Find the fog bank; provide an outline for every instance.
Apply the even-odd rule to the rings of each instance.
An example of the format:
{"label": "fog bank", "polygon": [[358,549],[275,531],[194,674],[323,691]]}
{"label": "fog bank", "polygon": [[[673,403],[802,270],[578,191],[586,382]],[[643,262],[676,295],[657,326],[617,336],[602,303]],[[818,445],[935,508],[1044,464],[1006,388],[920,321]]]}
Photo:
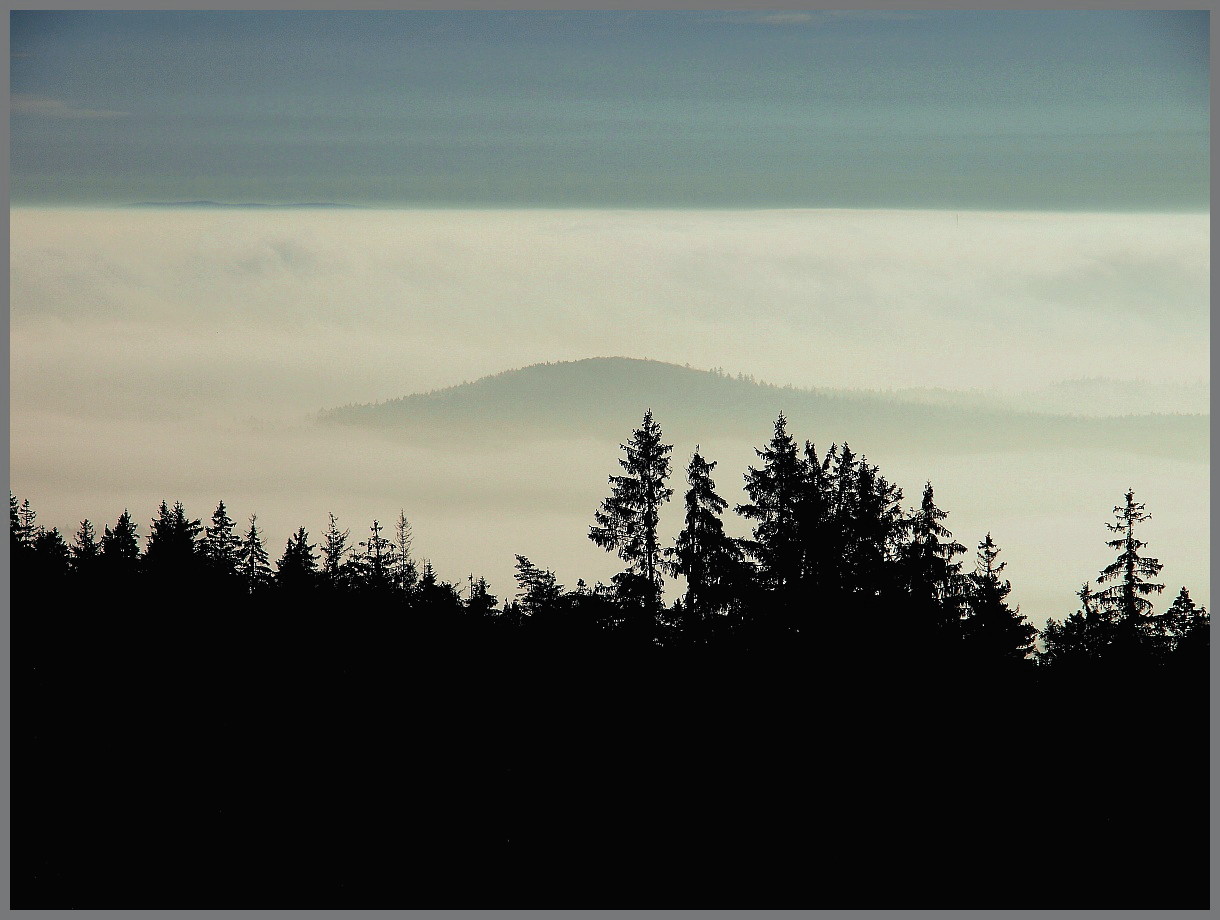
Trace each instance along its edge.
{"label": "fog bank", "polygon": [[[330,510],[361,539],[374,516],[386,523],[403,507],[416,526],[417,548],[450,581],[484,572],[501,598],[512,593],[512,552],[557,569],[561,580],[609,578],[617,564],[584,536],[628,430],[597,439],[505,442],[497,452],[465,452],[460,439],[421,447],[373,433],[324,431],[310,421],[322,407],[395,398],[534,363],[608,355],[648,357],[803,387],[984,389],[1010,394],[1085,378],[1110,378],[1130,392],[1153,380],[1163,409],[1177,386],[1195,394],[1208,378],[1208,216],[822,211],[192,211],[15,209],[11,214],[11,486],[40,512],[40,521],[70,531],[87,515],[101,526],[129,506],[144,533],[158,501],[179,499],[205,520],[220,498],[237,518],[257,511],[274,556],[298,525],[318,536]],[[957,538],[971,547],[990,529],[1009,560],[1015,598],[1035,621],[1072,612],[1074,590],[1108,561],[1104,523],[1128,486],[1150,507],[1149,551],[1166,563],[1167,594],[1183,584],[1207,602],[1208,465],[1120,453],[1040,453],[1036,442],[1019,454],[880,453],[858,444],[913,501],[930,478]],[[731,503],[773,418],[758,418],[757,436],[703,446]],[[1090,387],[1057,389],[1056,406],[1091,411]],[[694,442],[674,448],[676,490]],[[836,431],[794,431],[823,445],[841,437]],[[1128,403],[1102,386],[1107,413]],[[676,531],[681,514],[675,503],[662,523]]]}

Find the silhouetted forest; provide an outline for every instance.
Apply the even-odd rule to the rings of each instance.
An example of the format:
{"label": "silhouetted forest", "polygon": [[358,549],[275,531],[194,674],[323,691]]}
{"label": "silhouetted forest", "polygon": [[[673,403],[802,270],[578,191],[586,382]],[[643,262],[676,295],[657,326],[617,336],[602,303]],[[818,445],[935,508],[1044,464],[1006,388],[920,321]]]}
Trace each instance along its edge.
{"label": "silhouetted forest", "polygon": [[[1208,906],[1208,615],[1183,589],[1162,603],[1161,564],[1138,537],[1149,512],[1128,491],[1106,524],[1114,559],[1039,633],[1013,603],[1001,548],[988,532],[958,543],[929,482],[915,503],[848,444],[798,443],[782,414],[745,477],[747,539],[727,535],[715,461],[694,451],[681,482],[652,411],[628,438],[586,537],[623,560],[610,584],[564,586],[544,564],[518,555],[512,596],[498,597],[482,577],[447,583],[418,554],[406,514],[355,535],[332,516],[315,536],[302,527],[276,553],[266,546],[255,515],[240,525],[222,501],[206,521],[165,500],[145,526],[126,511],[113,524],[82,521],[72,537],[40,525],[30,503],[10,494],[13,662],[13,907],[1102,907]],[[680,513],[684,526],[672,546],[657,538],[660,517]]]}

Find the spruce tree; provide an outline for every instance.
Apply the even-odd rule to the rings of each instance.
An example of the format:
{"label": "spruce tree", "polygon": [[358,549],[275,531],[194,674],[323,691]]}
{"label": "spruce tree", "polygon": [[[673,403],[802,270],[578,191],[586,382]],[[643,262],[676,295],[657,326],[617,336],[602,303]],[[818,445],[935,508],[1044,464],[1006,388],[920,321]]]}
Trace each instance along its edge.
{"label": "spruce tree", "polygon": [[517,554],[515,566],[518,589],[517,602],[523,614],[528,617],[534,617],[554,612],[563,596],[563,586],[557,582],[554,572],[538,568],[527,557]]}
{"label": "spruce tree", "polygon": [[101,558],[101,544],[97,537],[93,524],[87,518],[81,522],[71,547],[72,563],[74,569],[78,575],[84,578],[90,578],[96,575]]}
{"label": "spruce tree", "polygon": [[235,575],[242,544],[241,538],[234,531],[235,523],[228,515],[224,501],[220,501],[211,519],[211,523],[206,529],[199,548],[211,571],[222,578]]}
{"label": "spruce tree", "polygon": [[129,512],[126,508],[116,521],[114,528],[105,527],[102,539],[102,559],[105,570],[113,576],[121,578],[135,574],[140,558],[139,538],[136,525]]}
{"label": "spruce tree", "polygon": [[321,543],[322,555],[321,575],[324,583],[331,589],[337,589],[345,587],[346,576],[345,559],[348,553],[349,529],[339,530],[335,516],[332,512],[329,516],[329,523]]}
{"label": "spruce tree", "polygon": [[256,515],[252,514],[250,518],[250,526],[246,536],[242,542],[238,565],[238,572],[248,594],[253,594],[271,584],[272,578],[268,555],[256,525]]}
{"label": "spruce tree", "polygon": [[72,556],[69,548],[58,529],[54,527],[49,530],[39,528],[34,538],[31,570],[32,576],[31,581],[47,587],[61,583],[70,573]]}
{"label": "spruce tree", "polygon": [[735,508],[737,513],[754,522],[753,539],[744,541],[744,546],[759,565],[758,576],[763,587],[779,592],[798,583],[801,566],[801,547],[798,526],[798,508],[805,492],[807,470],[798,453],[796,442],[787,431],[785,416],[781,413],[776,420],[771,441],[764,448],[754,451],[763,462],[760,468],[749,467],[745,475],[745,489],[750,501]]}
{"label": "spruce tree", "polygon": [[18,515],[19,523],[19,533],[23,542],[31,546],[38,532],[36,521],[37,514],[32,508],[28,498],[22,502]]}
{"label": "spruce tree", "polygon": [[395,559],[393,573],[395,587],[404,595],[408,595],[414,587],[419,577],[416,564],[411,554],[412,544],[412,529],[405,516],[405,511],[400,508],[400,514],[395,526]]}
{"label": "spruce tree", "polygon": [[930,623],[946,642],[953,643],[959,638],[964,598],[963,594],[962,563],[954,559],[966,551],[966,547],[956,542],[952,534],[942,523],[949,516],[935,505],[933,486],[928,482],[925,487],[920,508],[912,513],[907,522],[908,539],[904,559],[908,587],[917,611],[930,619]]}
{"label": "spruce tree", "polygon": [[308,543],[308,534],[303,526],[287,541],[283,555],[276,563],[275,583],[284,591],[291,594],[303,594],[315,586],[317,575],[317,557],[314,551],[317,547]]}
{"label": "spruce tree", "polygon": [[685,526],[676,538],[675,545],[666,551],[671,572],[686,579],[687,587],[681,609],[680,626],[693,641],[706,641],[710,620],[730,607],[740,591],[744,572],[742,551],[738,542],[725,534],[721,517],[728,503],[715,492],[715,484],[711,475],[717,463],[703,459],[697,446],[687,467],[688,490],[685,495]]}
{"label": "spruce tree", "polygon": [[998,560],[1000,551],[989,532],[978,545],[976,570],[967,577],[967,616],[962,625],[968,654],[978,662],[1023,661],[1033,650],[1037,632],[1018,611],[1007,603],[1007,598],[1011,591],[1011,584],[1007,579],[1001,580],[1000,576],[1007,564]]}
{"label": "spruce tree", "polygon": [[143,561],[147,570],[158,577],[180,578],[191,574],[196,557],[196,540],[202,529],[200,520],[189,520],[181,503],[177,501],[171,509],[163,500],[160,504],[157,517],[153,519]]}
{"label": "spruce tree", "polygon": [[392,574],[397,567],[394,556],[394,546],[390,540],[381,536],[383,528],[375,518],[371,526],[369,539],[358,544],[363,551],[355,561],[358,568],[358,578],[363,587],[374,592],[384,592],[392,587]]}
{"label": "spruce tree", "polygon": [[26,536],[23,526],[18,503],[16,496],[10,490],[10,544],[11,558],[14,564],[24,559],[26,553],[30,548],[29,541]]}
{"label": "spruce tree", "polygon": [[472,616],[482,619],[494,617],[499,602],[496,596],[490,593],[489,586],[484,576],[477,579],[472,578],[470,584],[470,592],[465,604],[467,612]]}
{"label": "spruce tree", "polygon": [[1163,624],[1163,633],[1167,636],[1170,648],[1174,649],[1195,630],[1208,627],[1210,620],[1206,607],[1198,607],[1191,597],[1187,588],[1183,586],[1173,602],[1161,619]]}
{"label": "spruce tree", "polygon": [[1108,615],[1097,606],[1094,593],[1087,582],[1077,592],[1081,607],[1061,622],[1052,618],[1048,619],[1040,634],[1042,648],[1035,653],[1035,660],[1040,666],[1077,667],[1084,662],[1101,658],[1113,641],[1113,625]]}
{"label": "spruce tree", "polygon": [[460,613],[462,609],[462,601],[455,587],[451,584],[438,579],[429,560],[425,560],[419,583],[413,597],[413,609],[416,616],[424,623],[425,627],[442,624],[454,614]]}
{"label": "spruce tree", "polygon": [[1116,641],[1122,642],[1124,652],[1131,652],[1153,640],[1153,624],[1150,615],[1153,606],[1148,596],[1164,591],[1164,585],[1149,581],[1159,574],[1163,566],[1157,559],[1140,555],[1139,551],[1148,544],[1135,538],[1135,526],[1151,519],[1143,503],[1135,502],[1133,490],[1126,492],[1124,504],[1113,507],[1116,522],[1105,526],[1118,536],[1107,542],[1108,546],[1120,552],[1116,560],[1101,571],[1097,579],[1099,586],[1111,583],[1094,594],[1099,608],[1114,624]]}
{"label": "spruce tree", "polygon": [[628,444],[620,445],[626,456],[618,461],[626,475],[609,477],[612,493],[595,513],[595,525],[590,528],[589,538],[598,546],[616,552],[628,565],[628,570],[617,579],[624,602],[629,606],[639,606],[643,616],[642,625],[655,622],[661,611],[662,570],[657,532],[660,508],[672,495],[672,490],[664,486],[670,471],[669,454],[673,446],[663,444],[661,430],[648,409],[640,427],[634,431]]}

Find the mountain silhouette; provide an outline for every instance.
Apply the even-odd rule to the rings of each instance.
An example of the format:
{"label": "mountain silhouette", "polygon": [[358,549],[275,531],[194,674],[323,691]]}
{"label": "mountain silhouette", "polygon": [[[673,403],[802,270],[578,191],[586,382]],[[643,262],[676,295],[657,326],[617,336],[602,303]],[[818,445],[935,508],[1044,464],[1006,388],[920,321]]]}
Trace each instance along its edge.
{"label": "mountain silhouette", "polygon": [[1021,411],[1006,406],[944,405],[904,398],[900,393],[783,387],[658,361],[619,357],[601,357],[533,365],[444,389],[379,402],[338,407],[319,412],[319,423],[383,430],[420,444],[455,440],[470,447],[507,438],[622,438],[637,424],[645,409],[652,408],[668,439],[681,441],[728,437],[761,437],[781,411],[789,418],[790,428],[824,447],[845,440],[867,451],[880,448],[966,452],[985,452],[1051,448],[1115,450],[1207,462],[1209,440],[1209,416],[1164,414],[1088,417]]}

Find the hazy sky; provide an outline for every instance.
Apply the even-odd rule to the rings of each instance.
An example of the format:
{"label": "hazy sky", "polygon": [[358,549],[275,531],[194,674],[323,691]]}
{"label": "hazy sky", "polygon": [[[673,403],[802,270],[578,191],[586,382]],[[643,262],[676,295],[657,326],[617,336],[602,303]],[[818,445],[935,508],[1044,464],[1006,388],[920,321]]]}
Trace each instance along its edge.
{"label": "hazy sky", "polygon": [[[1083,378],[1121,378],[1110,410],[1143,381],[1196,388],[1209,377],[1209,54],[1207,12],[219,13],[16,12],[11,13],[10,486],[51,524],[71,533],[86,515],[102,527],[128,507],[143,526],[163,498],[206,518],[221,498],[238,518],[257,511],[274,555],[299,525],[318,536],[332,510],[358,539],[374,516],[386,524],[403,507],[443,579],[484,572],[501,598],[512,594],[513,553],[525,553],[566,581],[609,579],[618,563],[585,538],[626,430],[592,443],[513,442],[478,456],[463,443],[405,445],[383,435],[319,429],[309,413],[335,404],[389,399],[539,362],[619,355],[744,372],[774,383],[816,387],[983,387],[1008,393]],[[989,528],[1010,560],[1016,598],[1035,622],[1072,612],[1078,585],[1108,562],[1103,523],[1129,486],[1156,516],[1148,536],[1171,582],[1208,601],[1208,463],[1088,449],[1069,454],[1034,443],[1003,455],[864,451],[913,498],[930,478],[960,540],[972,547]],[[730,504],[773,418],[760,418],[757,440],[705,444]],[[131,209],[124,204],[201,200],[235,203],[348,203],[365,209]],[[681,521],[676,505],[662,522],[669,537]],[[840,432],[797,432],[824,445]],[[679,470],[695,444],[674,445]]]}
{"label": "hazy sky", "polygon": [[[812,211],[120,210],[16,208],[11,212],[11,485],[50,524],[72,532],[82,517],[111,524],[126,506],[146,526],[159,501],[181,499],[193,515],[206,517],[222,498],[237,518],[256,512],[275,554],[298,526],[318,536],[332,510],[360,536],[374,517],[390,521],[402,507],[416,525],[417,547],[447,580],[483,572],[501,597],[512,594],[514,552],[556,569],[564,583],[611,578],[619,562],[585,538],[627,431],[607,431],[598,443],[517,441],[473,452],[462,437],[407,445],[380,434],[318,428],[308,418],[322,407],[395,398],[538,362],[620,354],[748,373],[778,384],[830,387],[995,387],[1007,393],[1086,376],[1184,383],[1208,379],[1208,215]],[[1034,439],[1020,451],[998,454],[892,451],[853,441],[913,498],[930,478],[960,540],[972,546],[989,529],[1004,548],[1017,599],[1034,622],[1072,612],[1076,588],[1108,562],[1104,524],[1127,487],[1156,515],[1146,534],[1173,588],[1186,583],[1203,604],[1208,600],[1208,464],[1123,453],[1049,451]],[[702,442],[729,502],[743,501],[742,476],[774,420],[760,415],[756,438]],[[675,444],[676,489],[693,444],[690,438]],[[845,433],[829,428],[795,432],[824,446]],[[681,524],[677,502],[662,517],[667,540]]]}
{"label": "hazy sky", "polygon": [[11,190],[14,204],[193,200],[515,206],[874,207],[1125,210],[1206,209],[1208,200],[1208,13],[1198,12],[548,13],[152,13],[15,11],[11,15]]}

